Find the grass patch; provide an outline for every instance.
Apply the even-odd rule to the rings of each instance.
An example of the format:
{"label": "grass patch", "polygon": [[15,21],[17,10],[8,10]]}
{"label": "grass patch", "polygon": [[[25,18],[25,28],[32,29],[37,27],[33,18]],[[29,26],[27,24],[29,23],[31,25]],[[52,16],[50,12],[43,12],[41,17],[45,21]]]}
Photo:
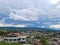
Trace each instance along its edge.
{"label": "grass patch", "polygon": [[0,42],[0,45],[24,45],[21,43],[10,43]]}

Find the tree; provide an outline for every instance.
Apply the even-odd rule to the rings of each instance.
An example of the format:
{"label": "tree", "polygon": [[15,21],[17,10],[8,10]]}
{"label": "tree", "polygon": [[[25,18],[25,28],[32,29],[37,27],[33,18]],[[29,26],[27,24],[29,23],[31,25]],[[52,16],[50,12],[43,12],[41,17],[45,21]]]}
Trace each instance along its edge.
{"label": "tree", "polygon": [[7,32],[4,31],[0,31],[0,35],[5,35]]}
{"label": "tree", "polygon": [[44,45],[49,45],[46,38],[44,37],[40,37],[40,42]]}

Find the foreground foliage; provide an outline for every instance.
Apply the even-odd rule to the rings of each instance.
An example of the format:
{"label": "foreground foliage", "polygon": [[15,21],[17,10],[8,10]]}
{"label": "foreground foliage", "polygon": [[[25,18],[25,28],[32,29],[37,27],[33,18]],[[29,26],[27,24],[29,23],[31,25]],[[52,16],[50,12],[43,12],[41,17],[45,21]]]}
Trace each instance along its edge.
{"label": "foreground foliage", "polygon": [[20,43],[10,43],[0,42],[0,45],[24,45]]}

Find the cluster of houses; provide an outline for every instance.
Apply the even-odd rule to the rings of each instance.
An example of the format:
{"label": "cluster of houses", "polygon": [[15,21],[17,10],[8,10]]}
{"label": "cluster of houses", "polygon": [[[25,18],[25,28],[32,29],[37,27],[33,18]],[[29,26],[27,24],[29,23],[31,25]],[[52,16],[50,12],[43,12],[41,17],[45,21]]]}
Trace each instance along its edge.
{"label": "cluster of houses", "polygon": [[60,38],[53,38],[48,41],[50,45],[60,45]]}
{"label": "cluster of houses", "polygon": [[[22,34],[16,32],[9,32],[7,35],[4,36],[0,36],[0,41],[3,41],[7,43],[23,43],[24,45],[31,45],[29,42],[32,42],[32,45],[42,45],[42,43],[40,43],[39,41],[33,41],[33,39],[34,38],[33,35],[32,35],[32,37],[28,38],[29,37],[30,32],[29,33],[24,33],[22,32]],[[34,34],[32,33],[32,34]]]}
{"label": "cluster of houses", "polygon": [[10,43],[17,43],[21,42],[22,43],[26,43],[26,37],[28,36],[24,35],[20,35],[20,33],[16,33],[14,32],[12,33],[11,31],[10,33],[5,36],[7,37],[4,37],[4,41]]}
{"label": "cluster of houses", "polygon": [[[59,39],[60,35],[56,34],[55,36],[51,38],[50,38],[50,37],[52,34],[55,34],[53,33],[48,33],[50,34],[39,32],[31,32],[27,31],[29,32],[23,32],[19,33],[15,32],[10,32],[4,36],[2,35],[0,35],[0,41],[3,41],[7,43],[20,43],[32,45],[42,45],[42,44],[39,40],[35,39],[35,37],[36,35],[40,37],[43,35],[45,38],[49,38],[51,39],[46,40],[48,41],[47,42],[51,45],[60,45],[60,37]],[[30,42],[32,43],[29,43]]]}
{"label": "cluster of houses", "polygon": [[4,35],[0,35],[0,41],[3,41],[7,43],[21,43],[26,44],[27,42],[27,35],[23,35],[19,33],[13,32],[9,32],[9,33],[3,36]]}

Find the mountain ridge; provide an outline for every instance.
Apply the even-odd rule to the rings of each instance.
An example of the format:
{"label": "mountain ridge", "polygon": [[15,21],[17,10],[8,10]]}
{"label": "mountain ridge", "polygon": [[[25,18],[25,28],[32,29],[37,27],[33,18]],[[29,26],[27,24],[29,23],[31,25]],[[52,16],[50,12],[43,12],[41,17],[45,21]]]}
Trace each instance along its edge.
{"label": "mountain ridge", "polygon": [[32,27],[0,27],[0,30],[9,30],[13,31],[14,30],[25,31],[49,31],[60,32],[60,30],[55,29],[57,30],[48,28],[44,28]]}

